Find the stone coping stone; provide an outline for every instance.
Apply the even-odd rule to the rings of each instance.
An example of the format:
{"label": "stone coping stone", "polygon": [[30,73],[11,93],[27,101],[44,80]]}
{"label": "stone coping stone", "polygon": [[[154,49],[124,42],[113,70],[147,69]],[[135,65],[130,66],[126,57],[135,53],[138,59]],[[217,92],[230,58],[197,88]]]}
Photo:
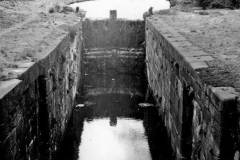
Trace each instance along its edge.
{"label": "stone coping stone", "polygon": [[6,95],[14,88],[22,81],[18,79],[12,79],[10,80],[4,81],[0,81],[0,99],[1,99]]}
{"label": "stone coping stone", "polygon": [[86,93],[86,97],[92,96],[96,96],[104,94],[121,94],[123,95],[128,94],[133,95],[134,92],[134,95],[142,97],[144,97],[144,96],[141,92],[137,91],[132,88],[121,88],[120,90],[120,88],[117,90],[113,90],[110,88],[96,88],[92,89],[88,89]]}
{"label": "stone coping stone", "polygon": [[[208,14],[206,15],[202,15],[197,12],[187,12],[175,11],[174,14],[155,14],[147,19],[147,27],[149,26],[154,27],[158,34],[168,42],[179,55],[173,55],[180,57],[180,61],[185,61],[190,70],[194,70],[191,73],[195,74],[203,83],[213,87],[233,87],[239,94],[240,90],[240,67],[239,63],[240,59],[240,29],[239,31],[240,23],[240,10],[207,10]],[[175,52],[170,54],[176,54]]]}
{"label": "stone coping stone", "polygon": [[144,57],[145,53],[143,50],[139,49],[129,48],[130,49],[125,48],[127,49],[122,50],[124,49],[104,49],[94,50],[96,49],[92,50],[85,50],[84,56],[87,58],[96,58],[105,57],[105,58],[114,56],[115,55],[122,57],[131,58]]}
{"label": "stone coping stone", "polygon": [[235,89],[231,87],[212,87],[212,91],[218,98],[219,99],[223,102],[223,101],[227,101],[236,99],[239,95],[239,93],[237,93]]}
{"label": "stone coping stone", "polygon": [[[37,78],[40,74],[44,74],[45,70],[49,67],[56,61],[52,60],[60,53],[62,48],[58,48],[62,46],[62,43],[68,43],[70,36],[70,31],[77,31],[80,27],[81,22],[79,17],[73,13],[69,14],[63,14],[57,13],[51,14],[39,13],[34,20],[32,19],[25,23],[20,27],[14,28],[8,33],[3,33],[0,37],[0,52],[4,51],[7,56],[5,56],[4,63],[0,63],[0,77],[4,77],[0,80],[3,84],[10,83],[16,79],[22,80],[24,84],[29,83]],[[13,90],[12,84],[8,89],[4,88],[0,90],[2,96],[6,94],[7,90],[9,93],[9,88]]]}

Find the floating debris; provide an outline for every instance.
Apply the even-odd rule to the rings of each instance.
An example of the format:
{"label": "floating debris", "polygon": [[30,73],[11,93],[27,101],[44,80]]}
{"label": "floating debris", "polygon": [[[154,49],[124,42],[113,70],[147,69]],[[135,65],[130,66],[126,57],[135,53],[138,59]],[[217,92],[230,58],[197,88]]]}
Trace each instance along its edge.
{"label": "floating debris", "polygon": [[81,108],[85,107],[85,104],[77,104],[75,108]]}
{"label": "floating debris", "polygon": [[139,103],[138,105],[139,107],[144,108],[154,107],[154,105],[150,103]]}
{"label": "floating debris", "polygon": [[88,107],[91,106],[96,105],[96,103],[88,101],[86,101],[82,104],[77,104],[75,108],[79,109],[82,108]]}

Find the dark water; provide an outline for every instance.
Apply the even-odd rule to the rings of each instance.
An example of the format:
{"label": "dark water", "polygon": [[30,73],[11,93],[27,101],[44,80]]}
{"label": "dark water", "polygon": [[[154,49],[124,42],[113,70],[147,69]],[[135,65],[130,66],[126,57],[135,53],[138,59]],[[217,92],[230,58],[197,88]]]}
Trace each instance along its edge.
{"label": "dark water", "polygon": [[[81,91],[85,91],[77,98],[77,104],[84,104],[84,107],[78,107],[74,108],[70,122],[62,145],[57,158],[61,160],[146,160],[171,160],[171,152],[166,134],[166,132],[160,117],[158,116],[156,107],[145,108],[141,108],[137,105],[140,103],[145,102],[146,84],[143,67],[142,72],[138,70],[136,74],[128,72],[129,69],[133,71],[131,67],[136,65],[136,63],[132,63],[134,65],[126,66],[126,72],[118,72],[118,68],[124,68],[124,63],[116,66],[117,63],[107,63],[109,62],[113,62],[113,59],[103,59],[90,59],[86,60],[85,67],[84,82]],[[132,60],[135,62],[140,60],[134,59]]]}

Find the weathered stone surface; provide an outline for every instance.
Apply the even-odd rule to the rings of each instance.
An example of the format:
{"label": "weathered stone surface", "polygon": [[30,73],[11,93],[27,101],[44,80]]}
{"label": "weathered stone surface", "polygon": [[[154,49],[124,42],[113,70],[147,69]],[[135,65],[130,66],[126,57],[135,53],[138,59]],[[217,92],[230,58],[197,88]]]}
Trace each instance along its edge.
{"label": "weathered stone surface", "polygon": [[[104,63],[109,63],[109,70],[113,65],[119,65],[118,72],[123,72],[128,68],[133,68],[134,72],[144,69],[144,58],[145,56],[143,47],[144,35],[144,22],[122,21],[115,21],[116,24],[110,24],[114,26],[121,24],[129,29],[123,30],[119,30],[122,26],[116,29],[124,35],[121,40],[120,46],[124,48],[118,48],[117,41],[111,41],[114,33],[111,32],[109,37],[105,37],[108,46],[101,40],[103,35],[99,33],[98,41],[92,46],[91,42],[86,39],[86,54],[82,55],[83,50],[82,27],[81,23],[74,26],[74,33],[63,32],[53,43],[51,50],[43,54],[37,63],[24,64],[19,67],[28,70],[19,75],[19,83],[10,88],[8,93],[0,99],[0,150],[2,159],[53,159],[58,146],[64,132],[74,103],[74,99],[76,94],[82,71],[81,64],[83,55],[87,59],[84,63],[98,64],[99,66],[92,65],[97,73],[99,68],[104,68]],[[96,22],[100,29],[92,28],[93,30],[96,29],[96,32],[100,32],[105,28],[104,25],[110,23],[108,20],[101,22]],[[97,94],[104,91],[100,87],[95,90],[90,90],[90,94]],[[129,89],[127,90],[121,90],[122,93],[129,92],[133,92],[137,95],[144,96],[134,90]],[[127,83],[129,79],[120,79],[117,80]],[[139,85],[140,76],[133,85]],[[103,49],[104,47],[112,47],[109,50]],[[97,58],[100,63],[95,63]],[[140,57],[140,61],[134,60]],[[136,25],[138,29],[134,30]],[[137,50],[134,46],[138,46]],[[106,59],[105,62],[101,60]],[[107,89],[105,92],[109,92]],[[114,49],[116,47],[119,49]],[[130,73],[131,71],[126,71]]]}
{"label": "weathered stone surface", "polygon": [[22,81],[17,79],[11,79],[13,80],[4,81],[0,81],[0,99],[4,97],[9,92],[17,85]]}
{"label": "weathered stone surface", "polygon": [[83,27],[85,31],[83,34],[84,34],[84,38],[86,42],[86,48],[102,48],[106,47],[111,48],[135,48],[144,47],[143,43],[145,39],[144,28],[144,21],[133,21],[119,20],[115,21],[101,20],[94,21],[88,20],[90,21],[84,21]]}
{"label": "weathered stone surface", "polygon": [[220,101],[224,102],[230,100],[237,99],[235,98],[239,96],[239,93],[236,92],[234,88],[230,87],[214,87],[213,86],[212,91],[220,100]]}
{"label": "weathered stone surface", "polygon": [[[144,65],[145,57],[144,48],[120,48],[116,49],[98,48],[89,48],[85,50],[84,57],[83,65],[85,74],[84,75],[85,82],[84,85],[86,88],[84,93],[85,97],[97,96],[101,95],[112,94],[128,94],[133,97],[136,96],[140,97],[144,97],[146,86],[144,86],[142,82],[146,82],[144,71],[145,71],[145,63]],[[135,90],[136,87],[142,90]]]}
{"label": "weathered stone surface", "polygon": [[56,151],[63,135],[73,106],[79,82],[81,70],[82,37],[82,29],[81,22],[75,26],[76,32],[73,37],[68,33],[63,34],[60,38],[56,40],[57,44],[50,52],[45,54],[39,61],[34,64],[22,64],[20,68],[29,69],[19,76],[19,80],[13,80],[6,82],[1,82],[1,92],[5,92],[0,97],[0,131],[0,145],[1,159],[53,159]]}
{"label": "weathered stone surface", "polygon": [[156,100],[159,104],[159,113],[163,116],[171,141],[177,159],[209,160],[226,159],[233,159],[235,153],[239,146],[239,115],[237,99],[239,92],[227,83],[223,86],[205,80],[205,77],[211,78],[218,77],[215,75],[204,75],[203,72],[209,68],[209,63],[216,58],[192,44],[178,33],[178,31],[173,29],[169,24],[165,23],[164,18],[156,17],[153,16],[146,21],[146,57],[148,81]]}

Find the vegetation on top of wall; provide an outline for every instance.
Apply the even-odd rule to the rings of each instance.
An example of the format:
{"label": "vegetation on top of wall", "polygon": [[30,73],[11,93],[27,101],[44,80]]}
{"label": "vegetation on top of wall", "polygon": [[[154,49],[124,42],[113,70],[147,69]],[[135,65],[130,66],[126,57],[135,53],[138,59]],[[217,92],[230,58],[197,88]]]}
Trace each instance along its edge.
{"label": "vegetation on top of wall", "polygon": [[203,9],[220,8],[229,8],[233,9],[238,8],[240,7],[240,0],[169,0],[171,7],[178,6],[183,6],[181,7],[190,6],[198,6],[203,8]]}
{"label": "vegetation on top of wall", "polygon": [[200,0],[200,6],[204,8],[204,9],[207,8],[230,8],[234,9],[235,8],[239,8],[240,2],[240,0]]}

